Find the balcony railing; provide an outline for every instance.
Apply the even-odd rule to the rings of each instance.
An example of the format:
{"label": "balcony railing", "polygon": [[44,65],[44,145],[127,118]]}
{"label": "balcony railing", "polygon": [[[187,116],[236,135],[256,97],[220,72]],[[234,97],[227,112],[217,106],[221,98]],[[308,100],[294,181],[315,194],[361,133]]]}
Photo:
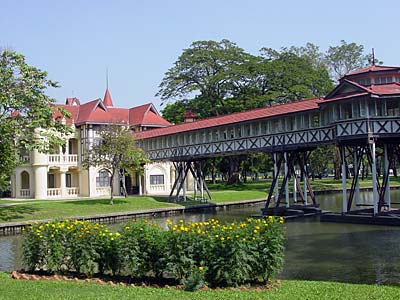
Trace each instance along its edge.
{"label": "balcony railing", "polygon": [[28,155],[22,155],[24,156],[20,156],[20,162],[23,164],[29,164],[30,162],[30,156]]}
{"label": "balcony railing", "polygon": [[70,196],[78,196],[79,194],[79,187],[68,187],[67,189],[66,187],[67,195]]}
{"label": "balcony railing", "polygon": [[59,154],[51,154],[49,155],[48,156],[48,163],[53,165],[68,164],[77,165],[78,161],[78,155],[76,154],[61,155]]}
{"label": "balcony railing", "polygon": [[61,189],[59,188],[48,188],[47,191],[47,196],[50,197],[60,197],[61,195]]}
{"label": "balcony railing", "polygon": [[153,192],[164,192],[166,190],[166,186],[163,184],[153,184],[152,186],[152,183],[149,187],[150,191]]}
{"label": "balcony railing", "polygon": [[111,193],[111,188],[109,187],[96,187],[96,190],[97,196],[109,196]]}
{"label": "balcony railing", "polygon": [[20,189],[20,193],[19,197],[22,198],[30,198],[30,189]]}

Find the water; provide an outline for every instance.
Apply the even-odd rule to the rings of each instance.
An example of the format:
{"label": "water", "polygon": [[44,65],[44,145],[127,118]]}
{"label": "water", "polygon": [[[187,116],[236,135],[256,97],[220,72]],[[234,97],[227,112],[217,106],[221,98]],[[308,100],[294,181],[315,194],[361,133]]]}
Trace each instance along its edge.
{"label": "water", "polygon": [[[279,277],[283,279],[315,280],[334,281],[357,283],[400,285],[400,227],[377,226],[350,224],[320,223],[317,217],[291,221],[286,223],[287,236],[284,267]],[[21,268],[21,247],[22,241],[21,236],[13,236],[9,237],[0,237],[0,271],[8,271]],[[178,220],[183,218],[188,221],[203,221],[213,217],[225,221],[239,220],[260,212],[261,205],[252,207],[205,213],[193,213],[171,217],[169,219]],[[341,194],[330,194],[328,195],[319,195],[318,199],[323,209],[338,211],[341,206]],[[369,203],[372,194],[364,191],[361,195],[363,203]],[[391,191],[392,199],[400,199],[400,191]],[[157,218],[156,221],[165,224],[166,218]],[[117,229],[121,225],[113,225]]]}

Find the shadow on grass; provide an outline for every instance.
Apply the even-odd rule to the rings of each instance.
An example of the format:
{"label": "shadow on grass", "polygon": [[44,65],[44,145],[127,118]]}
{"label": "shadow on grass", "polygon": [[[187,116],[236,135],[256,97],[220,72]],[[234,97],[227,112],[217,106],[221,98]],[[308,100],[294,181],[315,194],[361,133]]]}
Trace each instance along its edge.
{"label": "shadow on grass", "polygon": [[155,201],[163,203],[177,204],[183,206],[191,206],[209,204],[213,204],[209,202],[204,203],[197,200],[197,201],[190,198],[190,196],[187,197],[187,201],[186,202],[182,201],[175,202],[173,201],[169,201],[169,197],[167,196],[162,196],[164,197],[158,196],[154,196],[152,197]]}
{"label": "shadow on grass", "polygon": [[[110,199],[90,199],[86,200],[81,200],[75,201],[61,202],[58,204],[66,204],[81,205],[79,206],[85,205],[89,206],[94,205],[105,205],[103,204],[109,205],[110,203]],[[115,206],[116,205],[129,203],[129,200],[124,198],[114,198],[113,202]]]}
{"label": "shadow on grass", "polygon": [[32,215],[39,210],[38,208],[31,205],[15,205],[11,206],[6,206],[0,207],[0,222],[19,221],[17,220],[23,219],[28,215]]}
{"label": "shadow on grass", "polygon": [[228,190],[242,191],[257,190],[263,190],[267,189],[270,185],[270,181],[261,181],[257,182],[243,183],[231,185],[225,184],[211,184],[208,186],[211,191]]}

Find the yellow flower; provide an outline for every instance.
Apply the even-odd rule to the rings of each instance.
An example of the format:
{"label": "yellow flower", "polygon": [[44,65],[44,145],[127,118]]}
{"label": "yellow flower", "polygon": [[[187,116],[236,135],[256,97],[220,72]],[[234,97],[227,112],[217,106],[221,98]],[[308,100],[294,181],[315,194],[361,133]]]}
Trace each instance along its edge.
{"label": "yellow flower", "polygon": [[226,239],[223,237],[221,237],[221,241],[224,241]]}
{"label": "yellow flower", "polygon": [[282,217],[279,218],[279,223],[282,224],[284,223],[284,218]]}
{"label": "yellow flower", "polygon": [[203,271],[204,269],[204,267],[202,266],[200,266],[198,267],[199,271]]}
{"label": "yellow flower", "polygon": [[216,238],[219,238],[219,235],[215,235]]}
{"label": "yellow flower", "polygon": [[254,233],[258,233],[258,232],[255,228],[253,231]]}

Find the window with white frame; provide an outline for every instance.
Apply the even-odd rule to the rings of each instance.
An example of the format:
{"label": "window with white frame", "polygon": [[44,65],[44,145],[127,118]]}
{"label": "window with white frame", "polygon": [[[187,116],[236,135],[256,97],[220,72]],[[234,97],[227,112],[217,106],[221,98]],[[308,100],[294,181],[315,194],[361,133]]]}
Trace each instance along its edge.
{"label": "window with white frame", "polygon": [[164,184],[164,175],[150,175],[150,185],[159,185]]}
{"label": "window with white frame", "polygon": [[110,175],[108,171],[104,170],[100,170],[98,173],[98,175],[96,178],[96,186],[99,187],[106,187],[110,186]]}

